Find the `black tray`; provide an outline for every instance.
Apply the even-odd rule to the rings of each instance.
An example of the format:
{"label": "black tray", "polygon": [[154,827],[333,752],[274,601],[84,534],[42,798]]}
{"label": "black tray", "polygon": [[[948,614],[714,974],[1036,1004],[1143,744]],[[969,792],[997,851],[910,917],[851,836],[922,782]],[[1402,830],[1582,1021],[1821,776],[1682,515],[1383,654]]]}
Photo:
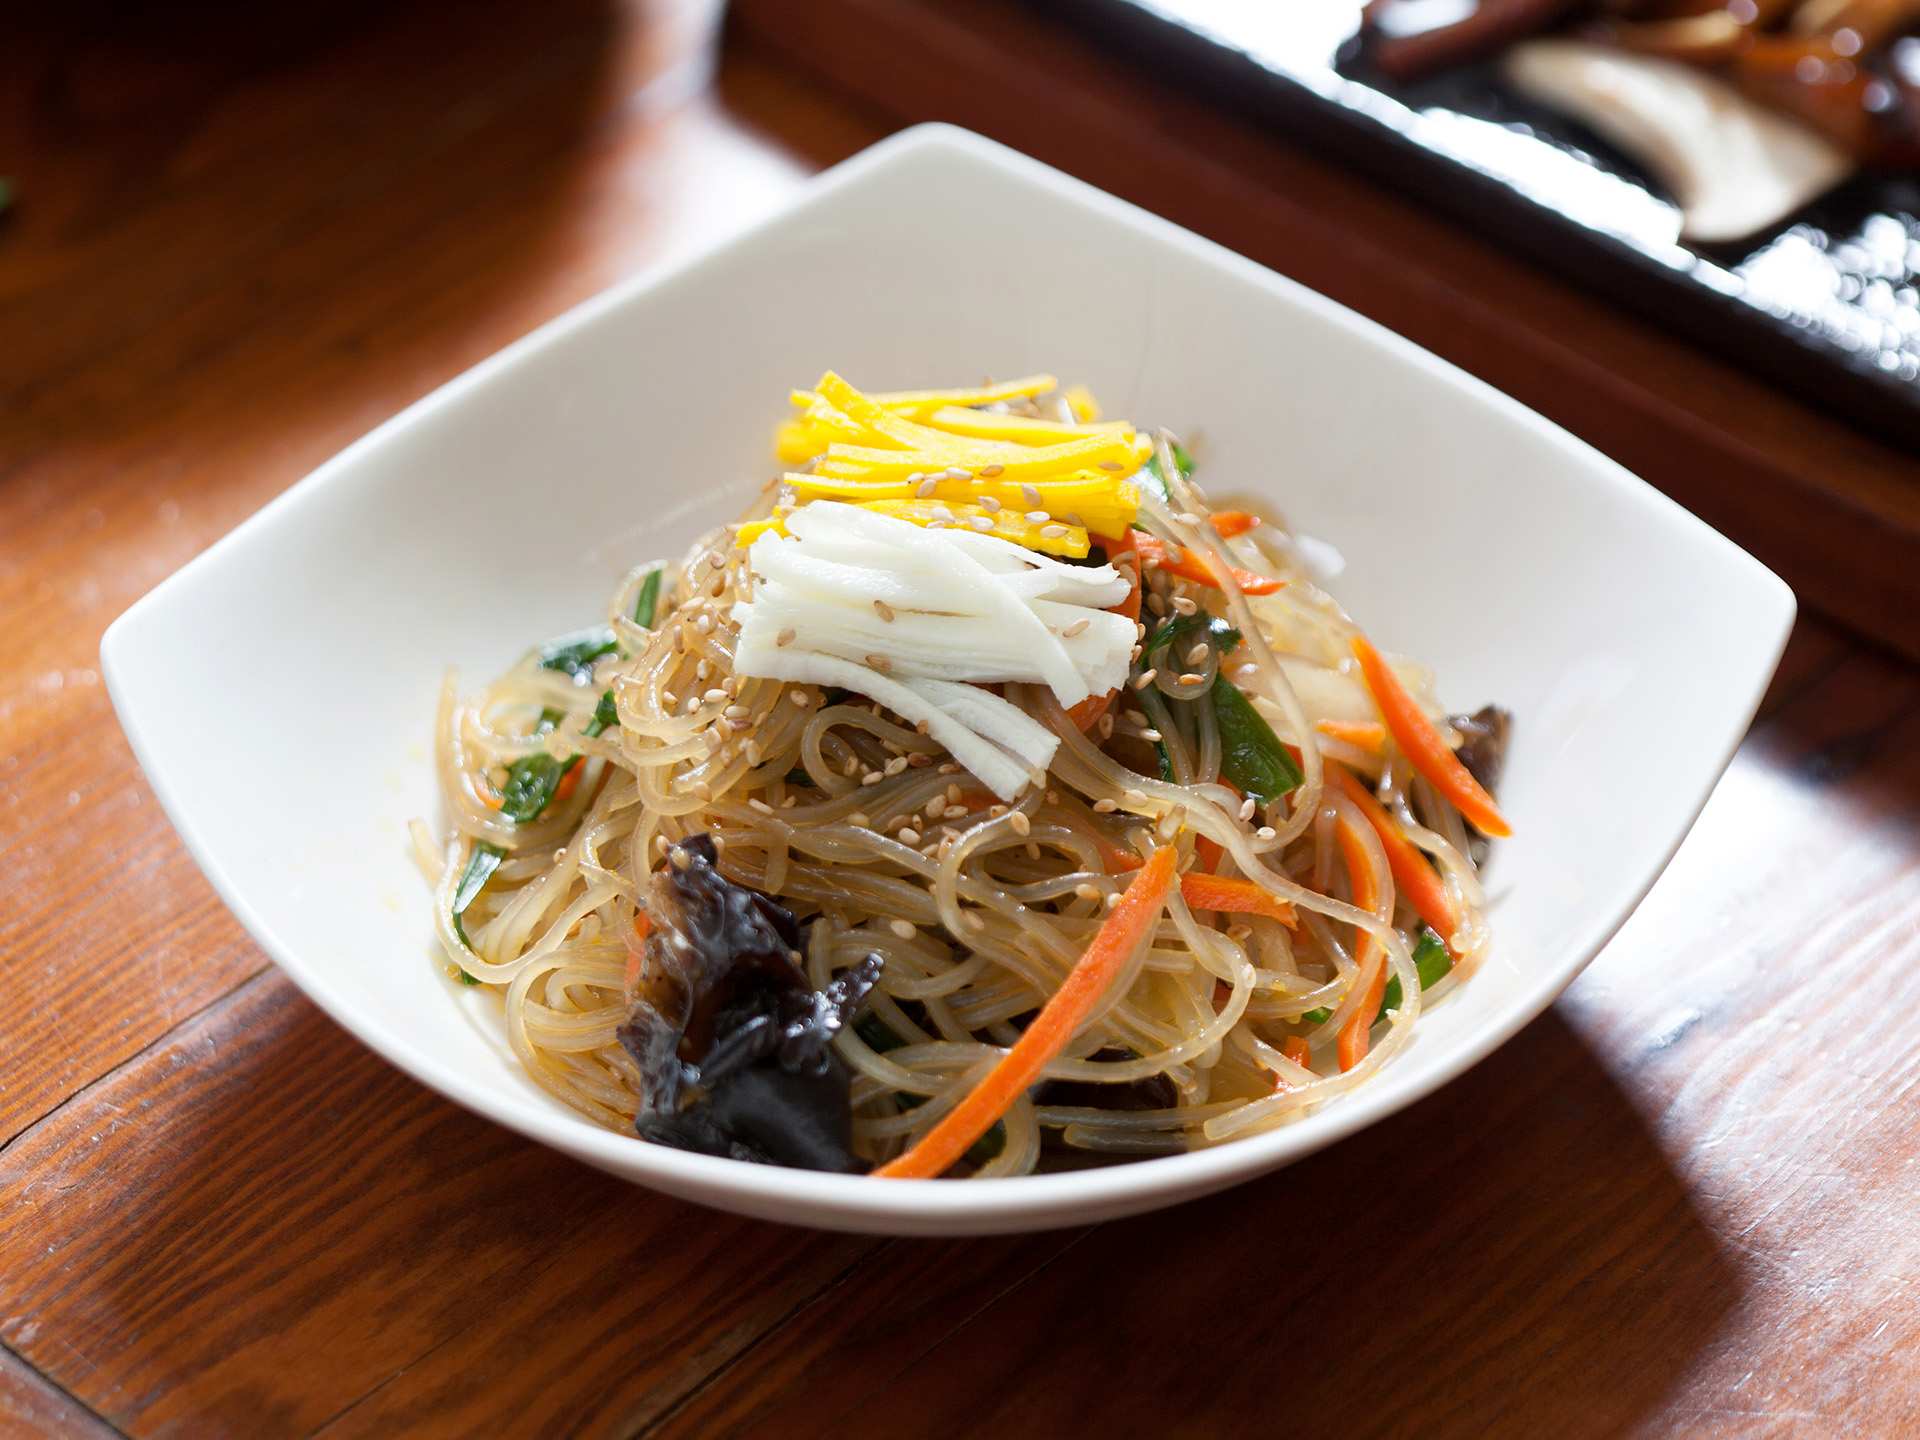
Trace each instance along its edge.
{"label": "black tray", "polygon": [[1366,69],[1353,42],[1361,0],[1031,0],[1039,8],[1068,16],[1084,34],[1119,46],[1206,95],[1329,148],[1427,204],[1686,335],[1805,400],[1905,445],[1920,444],[1920,177],[1860,175],[1769,231],[1734,246],[1698,246],[1679,241],[1673,206],[1632,162],[1586,128],[1503,89],[1488,66],[1466,68],[1406,86]]}

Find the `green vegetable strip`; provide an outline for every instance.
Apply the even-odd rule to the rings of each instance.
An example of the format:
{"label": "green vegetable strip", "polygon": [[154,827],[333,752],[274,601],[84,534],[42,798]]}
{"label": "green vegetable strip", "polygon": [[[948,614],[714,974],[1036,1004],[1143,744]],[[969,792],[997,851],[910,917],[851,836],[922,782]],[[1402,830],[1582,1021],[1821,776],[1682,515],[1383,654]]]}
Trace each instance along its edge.
{"label": "green vegetable strip", "polygon": [[540,667],[565,673],[577,684],[584,685],[591,683],[594,663],[604,656],[619,652],[611,630],[604,627],[599,628],[563,637],[542,648]]}
{"label": "green vegetable strip", "polygon": [[1201,610],[1195,614],[1171,617],[1158,626],[1144,642],[1141,665],[1153,664],[1150,657],[1186,636],[1205,629],[1209,641],[1223,654],[1230,654],[1242,640],[1241,632],[1215,616]]}
{"label": "green vegetable strip", "polygon": [[585,728],[585,734],[590,738],[598,736],[607,730],[616,727],[618,723],[617,707],[612,690],[610,689],[600,695],[593,717]]}
{"label": "green vegetable strip", "polygon": [[643,582],[637,596],[633,618],[637,624],[650,629],[654,626],[661,581],[662,570],[655,570],[649,574]]}
{"label": "green vegetable strip", "polygon": [[[1171,497],[1159,464],[1159,457],[1157,452],[1148,458],[1138,475],[1145,477],[1150,487],[1162,501],[1171,503]],[[1190,453],[1177,441],[1172,444],[1173,454],[1182,479],[1190,477],[1195,467]]]}
{"label": "green vegetable strip", "polygon": [[[453,928],[461,941],[470,951],[473,947],[465,932],[463,921],[464,913],[483,889],[505,856],[505,850],[486,842],[480,842],[474,847],[467,867],[458,884],[450,905]],[[467,986],[481,983],[462,968],[461,979]]]}
{"label": "green vegetable strip", "polygon": [[1237,687],[1221,678],[1210,688],[1208,703],[1212,704],[1221,742],[1221,775],[1243,793],[1265,805],[1274,802],[1302,783],[1303,774],[1265,719]]}
{"label": "green vegetable strip", "polygon": [[[1452,969],[1453,960],[1441,937],[1429,927],[1424,927],[1416,941],[1412,957],[1422,991],[1430,989]],[[1375,1023],[1401,1004],[1403,994],[1398,975],[1389,978]],[[1334,1013],[1327,1007],[1320,1007],[1297,1017],[1308,1025],[1324,1024]]]}
{"label": "green vegetable strip", "polygon": [[[520,758],[511,765],[502,795],[501,814],[515,823],[525,823],[538,817],[550,802],[561,778],[580,758],[576,756],[564,763],[543,751]],[[551,732],[562,718],[561,712],[549,708],[544,710],[533,735],[540,736]]]}

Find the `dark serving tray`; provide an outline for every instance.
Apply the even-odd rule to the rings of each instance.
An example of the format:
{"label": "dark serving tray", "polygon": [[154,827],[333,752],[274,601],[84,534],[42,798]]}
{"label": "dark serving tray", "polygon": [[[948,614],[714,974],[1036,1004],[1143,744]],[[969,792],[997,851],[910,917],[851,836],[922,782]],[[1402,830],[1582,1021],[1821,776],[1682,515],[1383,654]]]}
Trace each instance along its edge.
{"label": "dark serving tray", "polygon": [[1920,444],[1920,176],[1859,175],[1775,228],[1734,246],[1697,246],[1678,240],[1678,213],[1652,180],[1595,133],[1502,87],[1489,66],[1466,68],[1410,85],[1398,85],[1363,65],[1354,42],[1362,0],[1031,0],[1040,8],[1069,16],[1086,36],[1110,41],[1205,94],[1332,148],[1375,175],[1562,274],[1596,288],[1813,404],[1904,444]]}

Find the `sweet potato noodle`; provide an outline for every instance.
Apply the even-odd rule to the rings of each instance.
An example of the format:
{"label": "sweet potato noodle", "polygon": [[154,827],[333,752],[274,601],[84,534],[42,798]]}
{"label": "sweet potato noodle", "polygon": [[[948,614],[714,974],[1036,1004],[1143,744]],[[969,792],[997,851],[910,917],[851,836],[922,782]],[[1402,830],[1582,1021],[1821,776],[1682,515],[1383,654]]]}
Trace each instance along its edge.
{"label": "sweet potato noodle", "polygon": [[[660,968],[696,928],[664,882],[699,874],[703,835],[723,880],[767,898],[743,901],[783,1000],[738,1015],[820,1016],[806,1073],[838,1077],[856,1170],[894,1159],[976,1087],[1074,968],[1146,855],[1176,846],[1180,876],[1153,925],[1075,1034],[949,1175],[989,1177],[1199,1148],[1294,1122],[1392,1064],[1422,1016],[1482,960],[1490,943],[1476,861],[1487,847],[1355,656],[1366,643],[1274,516],[1211,509],[1177,443],[1098,419],[1089,397],[1036,383],[985,390],[825,401],[809,390],[780,444],[791,469],[738,524],[707,534],[681,558],[638,566],[610,598],[604,627],[542,646],[471,696],[447,677],[435,728],[445,839],[414,823],[449,975],[499,992],[513,1052],[541,1087],[601,1125],[682,1143],[657,1111],[706,1092],[696,1083],[664,1102],[640,1067],[629,1020],[669,1013],[682,1062],[725,1040],[695,981]],[[1022,594],[1089,578],[1098,609],[1022,600],[1060,633],[1091,635],[1085,615],[1123,614],[1132,654],[1085,660],[1124,669],[1119,685],[1066,706],[1058,682],[1012,677],[923,640],[832,664],[901,683],[921,674],[941,714],[917,722],[856,687],[742,674],[742,619],[773,628],[792,610],[769,655],[807,645],[809,606],[830,606],[856,555],[884,569],[891,529],[850,529],[839,560],[795,573],[826,588],[793,599],[755,568],[802,557],[839,506],[885,517],[912,548],[955,531]],[[1446,720],[1425,670],[1396,660],[1388,682],[1489,787],[1506,731],[1503,713]],[[1122,437],[1122,458],[1060,479],[1123,505],[1120,520],[1049,506],[1053,480],[1017,459],[1073,451],[1083,436]],[[962,721],[989,738],[1014,775],[990,787],[934,736]],[[811,492],[827,473],[874,473],[932,509]],[[971,460],[928,477],[866,458],[917,444]],[[932,604],[913,616],[875,597],[867,623],[954,620]],[[811,1164],[730,1134],[716,1153]],[[1019,475],[1024,519],[991,500]],[[1007,701],[1036,728],[1005,727],[988,711]],[[724,908],[733,890],[713,880],[697,903]],[[857,423],[879,444],[849,443]]]}

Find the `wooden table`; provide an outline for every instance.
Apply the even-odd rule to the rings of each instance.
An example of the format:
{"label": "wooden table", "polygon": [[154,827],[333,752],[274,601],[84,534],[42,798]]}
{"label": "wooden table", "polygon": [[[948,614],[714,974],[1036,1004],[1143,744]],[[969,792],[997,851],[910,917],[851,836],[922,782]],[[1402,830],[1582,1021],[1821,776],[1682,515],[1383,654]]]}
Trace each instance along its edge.
{"label": "wooden table", "polygon": [[[622,1185],[457,1110],[372,1057],[280,980],[203,883],[141,781],[101,689],[95,655],[104,624],[147,588],[371,424],[606,282],[770,210],[811,170],[884,134],[894,112],[797,71],[760,26],[710,75],[703,5],[521,4],[276,7],[31,8],[0,47],[0,158],[20,197],[0,231],[0,1281],[0,1434],[1067,1434],[1895,1434],[1920,1430],[1920,965],[1920,671],[1821,619],[1803,620],[1758,724],[1665,878],[1616,941],[1552,1011],[1465,1079],[1376,1129],[1267,1180],[1168,1213],[1091,1229],[967,1243],[824,1236],[705,1213]],[[1595,342],[1648,357],[1703,436],[1724,418],[1715,367],[1650,331],[1600,314]],[[1577,319],[1592,303],[1451,234],[1438,261],[1462,286],[1501,276]],[[1224,181],[1155,197],[1187,224],[1232,230]],[[1394,291],[1413,334],[1460,310],[1443,276]],[[1266,140],[1305,178],[1393,220],[1396,202]],[[1339,269],[1299,218],[1283,233],[1318,278]],[[1011,30],[1007,53],[1064,42]]]}

